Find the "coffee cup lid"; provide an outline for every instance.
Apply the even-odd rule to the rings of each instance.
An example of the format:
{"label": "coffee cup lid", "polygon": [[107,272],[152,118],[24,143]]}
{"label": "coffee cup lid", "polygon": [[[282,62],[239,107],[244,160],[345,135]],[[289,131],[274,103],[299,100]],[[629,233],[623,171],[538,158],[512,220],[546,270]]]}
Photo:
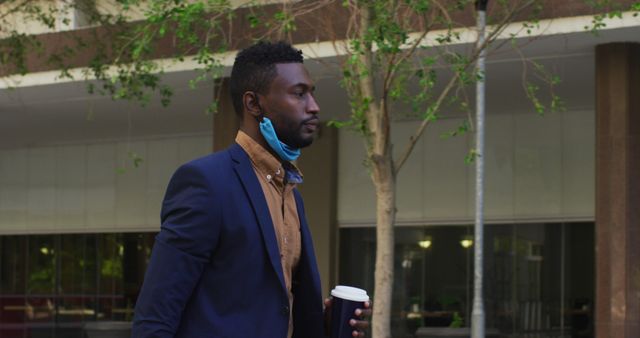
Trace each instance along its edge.
{"label": "coffee cup lid", "polygon": [[366,291],[362,289],[348,286],[338,285],[330,292],[332,296],[340,298],[347,300],[360,302],[364,302],[369,300],[369,296],[368,296]]}

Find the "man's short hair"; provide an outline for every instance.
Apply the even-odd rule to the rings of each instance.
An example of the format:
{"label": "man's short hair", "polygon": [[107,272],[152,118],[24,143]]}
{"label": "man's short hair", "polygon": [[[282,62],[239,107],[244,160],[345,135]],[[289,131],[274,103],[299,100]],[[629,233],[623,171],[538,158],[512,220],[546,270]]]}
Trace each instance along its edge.
{"label": "man's short hair", "polygon": [[238,115],[242,118],[243,112],[243,105],[242,98],[245,92],[250,91],[262,94],[266,94],[272,81],[276,77],[277,73],[275,65],[281,63],[303,63],[302,51],[294,48],[288,43],[282,41],[273,43],[269,42],[261,41],[241,51],[237,55],[231,72],[230,83],[230,93],[234,109]]}

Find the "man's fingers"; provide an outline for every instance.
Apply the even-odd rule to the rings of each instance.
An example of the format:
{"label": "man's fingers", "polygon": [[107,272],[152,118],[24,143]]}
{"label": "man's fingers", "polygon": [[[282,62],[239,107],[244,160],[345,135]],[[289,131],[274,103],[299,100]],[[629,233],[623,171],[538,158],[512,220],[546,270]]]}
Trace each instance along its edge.
{"label": "man's fingers", "polygon": [[371,316],[372,312],[372,310],[370,309],[359,309],[359,308],[354,311],[354,315],[359,318],[364,317],[362,316],[366,317]]}
{"label": "man's fingers", "polygon": [[[357,330],[352,331],[352,337],[365,337],[365,331],[370,325],[369,321],[352,319],[348,323]],[[359,319],[370,317],[372,313],[371,307],[371,303],[367,300],[364,304],[364,309],[357,308],[354,312],[355,317]]]}
{"label": "man's fingers", "polygon": [[369,322],[367,321],[361,321],[353,319],[352,318],[349,322],[350,325],[355,328],[359,330],[364,330],[368,328],[369,326]]}

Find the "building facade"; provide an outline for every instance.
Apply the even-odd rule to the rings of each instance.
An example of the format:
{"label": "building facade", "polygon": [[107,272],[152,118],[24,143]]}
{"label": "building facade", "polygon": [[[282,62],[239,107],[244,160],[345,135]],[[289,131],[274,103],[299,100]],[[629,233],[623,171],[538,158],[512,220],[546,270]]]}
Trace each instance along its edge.
{"label": "building facade", "polygon": [[[523,59],[512,50],[494,50],[489,56],[487,70],[487,109],[485,233],[485,304],[488,326],[506,337],[640,337],[640,247],[634,244],[640,239],[640,71],[640,19],[628,13],[608,21],[596,36],[584,28],[592,23],[591,13],[571,0],[540,21],[537,34],[517,36],[522,53],[562,77],[557,91],[565,104],[565,110],[538,116],[522,88]],[[161,200],[171,174],[181,163],[227,146],[234,139],[237,122],[225,93],[227,84],[204,84],[193,90],[189,86],[195,64],[184,63],[169,69],[162,79],[176,88],[172,103],[167,109],[153,101],[146,107],[86,93],[86,82],[56,79],[56,69],[42,69],[19,77],[7,75],[0,93],[0,337],[81,337],[88,321],[129,321],[159,221]],[[466,120],[464,113],[453,110],[431,125],[398,177],[397,222],[392,323],[395,337],[411,337],[419,327],[468,327],[473,286],[474,168],[463,161],[472,145],[472,134],[446,136]],[[301,187],[315,241],[325,296],[334,284],[350,284],[372,291],[375,254],[375,200],[364,159],[363,142],[349,131],[323,127],[316,143],[304,151],[299,163],[306,177]],[[316,80],[322,121],[343,117],[350,107],[337,70],[324,66],[342,56],[331,44],[302,33],[292,41],[305,52],[307,66]],[[393,142],[399,150],[420,122],[408,116],[393,121]],[[215,96],[221,99],[219,114],[204,113]],[[225,67],[234,60],[230,52]]]}

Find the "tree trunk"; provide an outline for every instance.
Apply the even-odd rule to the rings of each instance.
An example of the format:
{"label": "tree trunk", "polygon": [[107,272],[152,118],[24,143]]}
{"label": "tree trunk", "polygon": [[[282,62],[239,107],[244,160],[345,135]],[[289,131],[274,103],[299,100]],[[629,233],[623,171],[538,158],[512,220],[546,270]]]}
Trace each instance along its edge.
{"label": "tree trunk", "polygon": [[[391,311],[394,269],[394,228],[396,208],[395,202],[396,186],[395,166],[392,155],[390,143],[390,118],[385,94],[381,99],[377,100],[375,94],[373,72],[373,45],[369,42],[364,42],[362,50],[358,55],[357,73],[360,74],[358,96],[362,99],[361,103],[367,102],[366,116],[367,128],[366,144],[368,157],[372,167],[371,177],[376,191],[376,231],[377,243],[374,279],[374,297],[372,327],[372,338],[391,338]],[[371,26],[371,13],[370,2],[359,3],[358,9],[359,15],[359,41],[365,40]]]}
{"label": "tree trunk", "polygon": [[377,244],[375,270],[375,282],[372,327],[372,338],[391,338],[391,329],[390,325],[394,268],[394,228],[396,209],[395,203],[396,191],[395,175],[390,153],[388,150],[385,155],[372,159],[372,177],[376,192],[376,228]]}

